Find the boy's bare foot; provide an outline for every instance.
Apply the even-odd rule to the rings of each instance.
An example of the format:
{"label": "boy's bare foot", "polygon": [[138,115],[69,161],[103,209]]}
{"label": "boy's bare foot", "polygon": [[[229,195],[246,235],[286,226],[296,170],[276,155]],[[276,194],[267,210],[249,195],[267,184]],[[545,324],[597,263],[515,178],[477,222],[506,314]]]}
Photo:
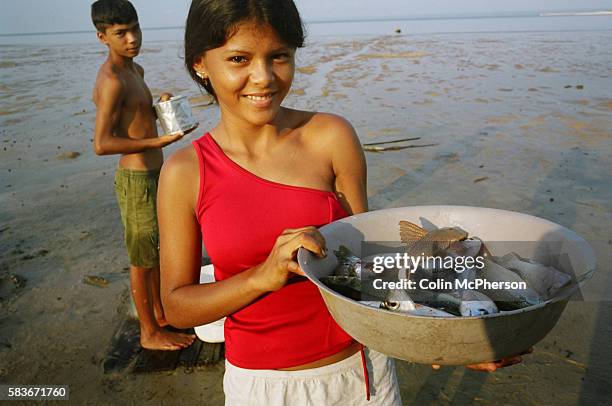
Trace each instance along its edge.
{"label": "boy's bare foot", "polygon": [[143,348],[151,350],[168,350],[166,351],[178,350],[189,347],[195,339],[195,335],[171,332],[164,329],[160,329],[150,334],[145,334],[141,330],[141,337],[140,341]]}

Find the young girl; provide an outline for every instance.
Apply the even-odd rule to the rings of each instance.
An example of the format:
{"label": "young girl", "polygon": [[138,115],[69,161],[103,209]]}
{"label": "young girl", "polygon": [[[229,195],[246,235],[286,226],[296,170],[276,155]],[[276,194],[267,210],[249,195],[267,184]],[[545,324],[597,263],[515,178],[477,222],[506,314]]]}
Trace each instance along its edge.
{"label": "young girl", "polygon": [[[224,381],[226,404],[247,405],[306,404],[401,405],[393,361],[381,353],[366,349],[345,333],[332,319],[315,285],[303,277],[295,256],[301,246],[320,256],[327,255],[324,238],[315,228],[346,216],[367,211],[365,158],[354,130],[347,121],[335,115],[295,110],[280,105],[291,87],[295,69],[295,52],[304,42],[302,23],[292,0],[193,0],[185,28],[185,65],[194,80],[216,98],[222,115],[217,125],[190,146],[177,151],[163,167],[159,185],[158,204],[161,250],[161,291],[167,319],[172,325],[184,328],[205,324],[225,316],[226,366]],[[216,283],[199,285],[201,246],[203,241],[215,267]]]}

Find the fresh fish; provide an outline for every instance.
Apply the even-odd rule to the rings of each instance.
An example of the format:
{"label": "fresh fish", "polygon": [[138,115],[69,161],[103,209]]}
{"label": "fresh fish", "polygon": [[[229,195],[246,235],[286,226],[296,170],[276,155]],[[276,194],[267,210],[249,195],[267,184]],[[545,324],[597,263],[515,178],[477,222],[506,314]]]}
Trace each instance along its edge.
{"label": "fresh fish", "polygon": [[441,308],[451,313],[465,317],[486,315],[487,314],[494,314],[499,312],[498,308],[490,298],[483,293],[472,290],[468,290],[445,292],[439,292],[427,290],[415,290],[410,292],[413,299],[417,302],[426,304],[432,307]]}
{"label": "fresh fish", "polygon": [[496,258],[497,263],[515,272],[543,297],[547,299],[551,298],[564,286],[570,283],[571,279],[569,275],[559,271],[555,268],[546,266],[535,261],[523,258],[512,252],[500,258]]}
{"label": "fresh fish", "polygon": [[413,223],[406,221],[399,221],[400,231],[400,235],[401,241],[407,245],[409,255],[416,256],[420,255],[429,256],[437,255],[441,251],[448,249],[451,244],[457,241],[461,241],[467,239],[468,233],[458,227],[453,227],[441,228],[429,231]]}
{"label": "fresh fish", "polygon": [[451,314],[438,309],[437,309],[419,304],[415,304],[415,309],[413,310],[402,311],[395,309],[382,306],[383,302],[379,301],[359,301],[363,304],[378,309],[384,309],[398,312],[407,314],[420,316],[439,317],[456,317]]}
{"label": "fresh fish", "polygon": [[[400,272],[406,273],[410,268],[403,263],[402,261],[398,264],[396,260],[397,253],[381,253],[364,257],[362,261],[362,272],[361,277],[366,280],[370,277],[374,277],[377,275],[384,276],[389,280],[397,279]],[[391,258],[389,262],[393,265],[388,266],[387,258]]]}
{"label": "fresh fish", "polygon": [[471,237],[470,240],[476,240],[480,241],[481,245],[481,248],[477,255],[483,257],[487,258],[491,258],[493,256],[491,252],[483,241],[478,237]]}
{"label": "fresh fish", "polygon": [[499,313],[498,309],[494,302],[486,295],[480,292],[472,290],[464,290],[459,293],[461,301],[459,310],[462,316],[476,316]]}
{"label": "fresh fish", "polygon": [[478,291],[485,294],[495,302],[500,310],[509,310],[526,307],[538,304],[543,301],[542,297],[525,281],[516,273],[506,268],[489,258],[485,258],[485,267],[476,272],[476,278],[483,279],[489,282],[526,282],[528,286],[524,289],[485,289],[485,287],[479,287]]}
{"label": "fresh fish", "polygon": [[334,254],[335,254],[338,260],[339,264],[334,272],[335,275],[340,276],[354,277],[361,278],[362,263],[361,259],[353,253],[350,249],[343,245],[339,245],[338,250],[334,250]]}
{"label": "fresh fish", "polygon": [[[451,279],[452,275],[456,278],[461,278],[460,274],[466,273],[466,275],[475,275],[475,271],[474,268],[476,264],[475,259],[473,261],[471,266],[468,266],[468,263],[465,258],[475,258],[481,255],[482,251],[486,248],[481,240],[477,238],[472,238],[452,243],[446,251],[442,255],[446,257],[450,257],[456,259],[461,258],[462,260],[460,269],[457,262],[454,270],[456,275],[453,275],[447,271],[444,279]],[[444,272],[438,272],[439,274]]]}
{"label": "fresh fish", "polygon": [[[421,274],[411,274],[407,268],[393,269],[399,279],[414,279],[416,283],[421,279],[455,281],[459,280],[473,282],[480,279],[490,283],[526,283],[526,289],[489,289],[485,286],[477,286],[473,289],[462,289],[439,292],[421,289],[372,292],[371,297],[376,300],[361,301],[365,305],[403,313],[447,317],[462,316],[466,317],[494,314],[504,310],[513,310],[539,304],[570,286],[571,277],[555,269],[511,253],[502,257],[494,257],[481,239],[477,237],[468,238],[468,233],[458,227],[441,228],[429,231],[409,221],[399,221],[401,241],[406,245],[406,253],[413,257],[468,258],[484,257],[484,268],[471,267],[459,272],[458,261],[454,270],[445,268],[438,259],[426,265],[421,262],[420,268]],[[360,300],[362,296],[362,277],[367,277],[374,263],[372,258],[361,259],[343,245],[334,251],[339,263],[334,275],[323,277],[321,281],[336,292],[354,300]],[[394,255],[381,253],[375,256]],[[395,276],[387,274],[392,280]]]}
{"label": "fresh fish", "polygon": [[415,304],[416,308],[408,313],[412,315],[424,316],[435,317],[457,317],[452,314],[439,309],[434,308],[419,304]]}
{"label": "fresh fish", "polygon": [[[349,249],[346,246],[340,245],[338,249],[334,251],[339,263],[334,271],[334,275],[341,276],[348,276],[362,278],[364,277],[364,270],[372,271],[374,267],[374,260],[375,258],[384,260],[387,257],[395,258],[396,253],[383,253],[367,256],[362,259],[357,256]],[[393,269],[384,267],[388,271]]]}
{"label": "fresh fish", "polygon": [[380,308],[400,313],[404,313],[413,315],[443,317],[455,317],[453,315],[441,310],[423,305],[414,303],[406,291],[401,289],[389,290],[384,301],[380,303]]}
{"label": "fresh fish", "polygon": [[320,281],[326,285],[326,286],[340,294],[349,298],[357,301],[361,299],[361,279],[357,277],[351,276],[345,276],[332,275],[328,276],[320,277]]}
{"label": "fresh fish", "polygon": [[406,291],[402,289],[394,289],[388,291],[385,297],[385,300],[381,303],[381,307],[389,310],[403,312],[407,312],[415,309],[416,307],[414,303]]}
{"label": "fresh fish", "polygon": [[[453,227],[441,228],[429,231],[413,223],[406,221],[399,221],[401,241],[407,245],[406,251],[409,256],[413,257],[417,257],[421,256],[425,258],[438,257],[443,257],[449,248],[454,244],[467,238],[468,233],[457,227]],[[428,261],[420,265],[420,269],[424,271],[431,277],[435,279],[441,278],[445,279],[449,277],[453,270],[441,268],[439,264],[435,264],[434,261]]]}
{"label": "fresh fish", "polygon": [[382,307],[381,306],[382,303],[383,302],[374,300],[375,301],[366,300],[362,300],[358,302],[371,307],[378,309]]}
{"label": "fresh fish", "polygon": [[477,257],[483,249],[483,243],[481,239],[475,238],[471,238],[463,240],[452,242],[442,255],[448,256],[457,257]]}

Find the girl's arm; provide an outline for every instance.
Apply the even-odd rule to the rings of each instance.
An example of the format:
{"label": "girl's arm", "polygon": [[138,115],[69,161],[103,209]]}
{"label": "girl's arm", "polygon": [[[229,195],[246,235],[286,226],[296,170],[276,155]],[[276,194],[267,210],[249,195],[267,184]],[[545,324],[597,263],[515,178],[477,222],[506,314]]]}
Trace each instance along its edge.
{"label": "girl's arm", "polygon": [[354,129],[349,122],[338,116],[326,114],[323,126],[330,134],[329,141],[326,146],[331,156],[332,167],[335,177],[334,189],[344,209],[351,215],[368,211],[367,188],[367,168],[365,156],[360,142]]}

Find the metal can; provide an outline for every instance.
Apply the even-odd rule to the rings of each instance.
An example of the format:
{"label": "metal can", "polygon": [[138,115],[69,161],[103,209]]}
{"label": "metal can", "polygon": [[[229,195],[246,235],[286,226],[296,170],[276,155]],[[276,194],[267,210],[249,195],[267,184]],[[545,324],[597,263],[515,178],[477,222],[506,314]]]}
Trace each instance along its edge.
{"label": "metal can", "polygon": [[161,126],[163,130],[164,134],[169,134],[176,133],[180,131],[184,132],[195,127],[198,123],[193,116],[190,104],[186,96],[178,95],[170,98],[169,100],[157,102],[154,106]]}

